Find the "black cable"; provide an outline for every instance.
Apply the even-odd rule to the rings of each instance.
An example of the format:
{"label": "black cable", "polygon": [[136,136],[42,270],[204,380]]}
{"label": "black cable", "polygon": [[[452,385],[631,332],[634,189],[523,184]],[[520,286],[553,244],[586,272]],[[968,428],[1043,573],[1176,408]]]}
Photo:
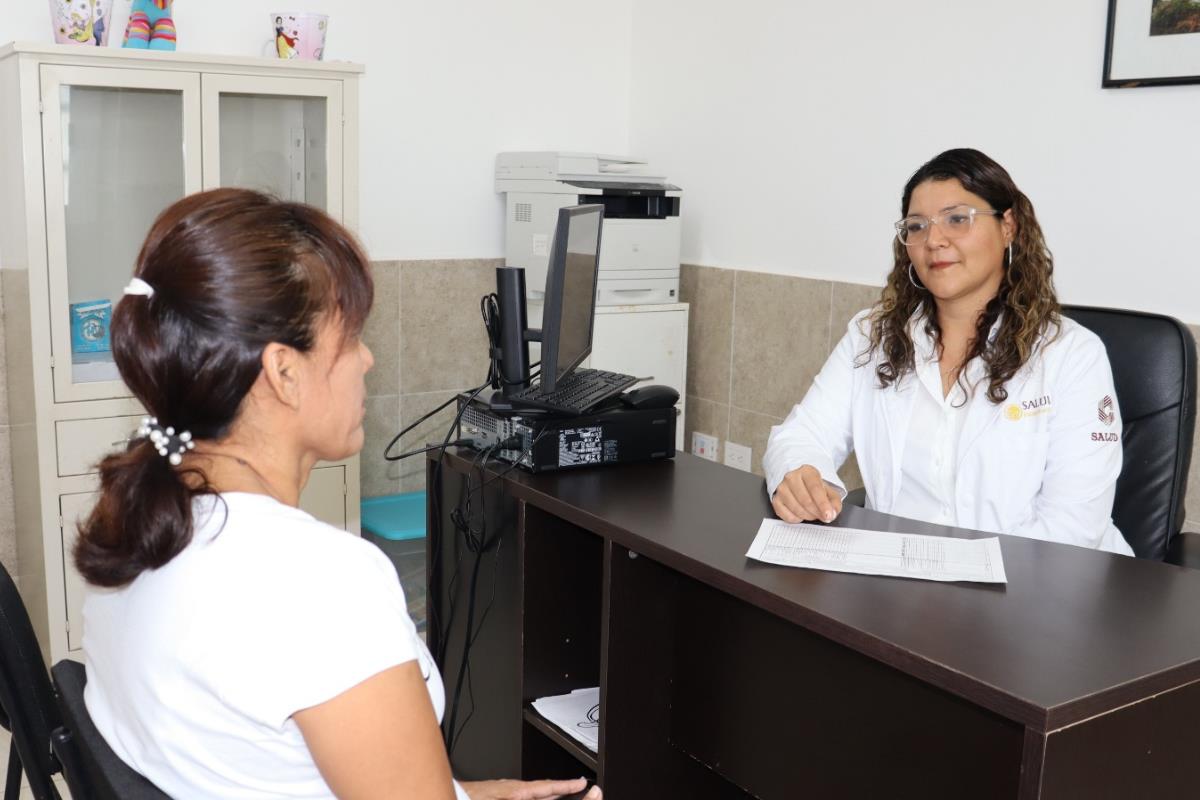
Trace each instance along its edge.
{"label": "black cable", "polygon": [[[496,580],[494,563],[492,594],[476,626],[475,613],[479,573],[483,554],[487,547],[485,486],[512,470],[531,453],[540,435],[518,457],[513,466],[488,480],[482,466],[498,449],[515,449],[519,442],[508,448],[509,440],[494,444],[480,453],[468,470],[458,506],[449,516],[456,531],[462,533],[464,548],[476,554],[468,588],[467,616],[463,647],[446,734],[447,745],[451,752],[474,712],[473,685],[468,686],[472,708],[456,733],[455,729],[464,678],[470,680],[470,649],[480,633],[495,599]],[[445,454],[466,410],[486,386],[500,391],[515,383],[503,380],[501,365],[503,354],[500,348],[501,323],[497,295],[491,293],[480,297],[480,310],[489,344],[489,367],[485,383],[472,390],[470,396],[462,403],[442,443],[393,456],[390,451],[404,435],[439,412],[460,396],[452,398],[406,427],[390,441],[384,452],[385,460],[392,461],[435,450],[440,451],[432,470],[429,495],[431,530],[434,542],[430,560],[430,572],[440,583],[443,545],[441,501]],[[444,664],[446,648],[458,609],[456,598],[463,553],[459,550],[455,561],[454,570],[446,587],[447,613],[444,623],[438,619],[436,600],[428,605],[429,629],[436,633],[434,659]],[[480,492],[480,524],[477,531],[472,523],[472,496],[476,490]],[[477,468],[480,476],[479,487],[472,489],[470,477]],[[475,443],[459,438],[454,444]]]}
{"label": "black cable", "polygon": [[[462,475],[458,507],[451,514],[451,519],[458,531],[462,533],[466,550],[475,552],[484,546],[486,535],[486,508],[484,508],[480,531],[476,532],[470,522],[473,515],[471,509],[471,498],[475,491],[470,484],[470,473],[478,468],[481,476],[480,489],[488,482],[483,480],[482,464],[499,450],[515,448],[516,444],[512,444],[512,439],[517,439],[519,445],[519,437],[511,437],[478,453],[467,472]],[[448,586],[449,609],[445,637],[448,638],[457,607],[455,596],[462,563],[462,551],[458,551],[455,568]]]}
{"label": "black cable", "polygon": [[[496,444],[481,453],[482,458],[474,459],[465,477],[467,486],[466,491],[460,495],[455,525],[463,535],[468,549],[474,552],[475,558],[467,594],[468,599],[467,618],[464,634],[464,642],[454,690],[450,696],[448,723],[445,733],[447,750],[452,756],[455,748],[474,712],[473,684],[470,680],[471,674],[470,651],[481,632],[495,600],[499,554],[503,536],[497,535],[493,562],[491,595],[478,623],[474,623],[474,614],[482,556],[487,548],[485,487],[515,470],[547,432],[541,431],[507,468],[487,478],[482,466],[508,441]],[[455,730],[464,680],[467,680],[471,708],[461,726]],[[480,493],[481,516],[479,532],[475,532],[471,525],[471,496],[476,492]],[[470,486],[470,474],[476,470],[480,473],[480,483],[475,489]],[[455,582],[458,577],[456,564]]]}
{"label": "black cable", "polygon": [[[503,543],[503,535],[497,538],[495,550],[492,555],[493,566],[491,577],[491,594],[478,623],[475,632],[468,641],[468,650],[472,647],[482,631],[487,618],[494,603],[497,589],[500,554]],[[470,706],[469,710],[462,722],[457,733],[451,731],[452,739],[451,751],[457,744],[459,739],[473,716],[476,709],[473,688],[473,680],[472,663],[468,658],[466,662],[467,678],[467,695]]]}
{"label": "black cable", "polygon": [[[384,450],[384,458],[388,461],[398,461],[437,447],[433,447],[402,453],[398,455],[390,455],[391,449],[400,441],[403,436],[457,400],[459,395],[455,395],[434,409],[407,426],[394,436]],[[486,383],[479,387],[467,390],[474,393],[472,398],[485,388],[490,384]],[[457,426],[457,418],[452,429]],[[445,447],[452,446],[448,442]],[[459,415],[461,418],[461,409]]]}
{"label": "black cable", "polygon": [[[440,496],[443,467],[446,449],[460,425],[463,414],[478,395],[489,384],[485,383],[473,390],[470,396],[461,405],[439,449],[440,451],[433,469],[433,488],[427,495],[430,506],[430,518],[436,527],[435,545],[430,560],[430,567],[432,575],[439,575],[442,544],[441,525],[441,517],[438,500]],[[448,622],[443,626],[437,624],[436,602],[428,605],[429,613],[428,628],[438,631],[437,650],[444,652],[444,644],[453,620],[453,613],[449,617]],[[435,659],[440,661],[440,653],[435,653]]]}
{"label": "black cable", "polygon": [[475,554],[469,586],[463,649],[459,665],[446,734],[448,753],[452,755],[457,738],[454,734],[461,695],[471,648],[479,575],[486,543],[486,513],[481,517],[478,535],[473,531],[470,516],[472,490],[470,486],[471,473],[477,468],[480,473],[480,485],[482,486],[484,475],[482,467],[494,447],[481,452],[466,475],[467,490],[460,498],[459,507],[451,517],[457,529],[463,535],[465,546]]}
{"label": "black cable", "polygon": [[445,445],[439,444],[433,444],[417,449],[407,451],[388,460],[398,461],[412,456],[421,454],[436,450],[440,450],[445,447],[462,446],[472,446],[476,443],[474,439],[464,438],[460,438]]}
{"label": "black cable", "polygon": [[[451,741],[449,750],[453,751],[474,713],[476,706],[474,699],[472,665],[469,655],[470,651],[481,632],[495,600],[500,552],[503,542],[503,528],[496,538],[496,547],[492,554],[491,594],[473,633],[469,621],[466,632],[463,663],[466,673],[467,694],[470,708],[456,733],[452,721],[449,731]],[[506,441],[495,445],[484,454],[484,459],[477,463],[480,479],[479,493],[480,523],[477,557],[482,559],[482,554],[487,544],[486,535],[487,517],[484,464],[496,452],[505,448]],[[467,521],[470,521],[471,498],[468,490],[467,503]],[[477,579],[471,589],[472,595],[478,590]]]}

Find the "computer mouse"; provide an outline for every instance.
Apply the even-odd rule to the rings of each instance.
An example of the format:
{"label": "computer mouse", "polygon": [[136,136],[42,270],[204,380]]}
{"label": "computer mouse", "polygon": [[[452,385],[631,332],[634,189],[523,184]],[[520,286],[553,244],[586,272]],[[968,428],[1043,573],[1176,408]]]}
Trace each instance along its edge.
{"label": "computer mouse", "polygon": [[679,392],[670,386],[662,385],[647,385],[632,390],[621,395],[621,400],[626,406],[636,409],[655,409],[666,408],[675,406],[679,399]]}

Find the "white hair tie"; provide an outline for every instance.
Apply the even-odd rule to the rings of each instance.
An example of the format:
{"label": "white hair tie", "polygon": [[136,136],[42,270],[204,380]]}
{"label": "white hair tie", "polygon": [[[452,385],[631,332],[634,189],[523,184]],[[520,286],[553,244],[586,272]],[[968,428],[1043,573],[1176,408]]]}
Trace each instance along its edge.
{"label": "white hair tie", "polygon": [[134,277],[124,289],[124,295],[133,295],[144,296],[150,299],[154,294],[154,290],[152,286],[140,278]]}

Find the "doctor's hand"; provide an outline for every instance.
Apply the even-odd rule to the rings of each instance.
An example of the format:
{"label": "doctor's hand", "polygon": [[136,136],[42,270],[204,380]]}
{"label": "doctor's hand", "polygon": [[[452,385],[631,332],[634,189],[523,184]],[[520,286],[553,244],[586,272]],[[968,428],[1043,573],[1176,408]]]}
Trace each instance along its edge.
{"label": "doctor's hand", "polygon": [[[497,780],[469,782],[459,782],[471,800],[553,800],[565,795],[582,791],[588,782],[583,778],[571,780],[541,780],[537,781]],[[602,794],[599,787],[593,786],[585,796],[583,800],[601,800]]]}
{"label": "doctor's hand", "polygon": [[778,487],[772,498],[772,507],[781,520],[790,523],[813,521],[831,522],[842,510],[842,501],[838,490],[826,483],[816,468],[810,465],[805,465],[788,473]]}

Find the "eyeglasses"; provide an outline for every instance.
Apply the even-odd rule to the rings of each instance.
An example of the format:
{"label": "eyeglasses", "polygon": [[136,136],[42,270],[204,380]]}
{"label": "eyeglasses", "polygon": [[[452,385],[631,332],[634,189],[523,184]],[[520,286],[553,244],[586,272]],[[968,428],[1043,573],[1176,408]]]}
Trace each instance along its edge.
{"label": "eyeglasses", "polygon": [[911,215],[895,223],[896,236],[903,245],[918,245],[926,241],[931,225],[937,224],[947,238],[954,239],[960,238],[970,233],[976,215],[999,216],[1001,212],[990,209],[978,209],[965,205],[959,205],[947,209],[932,218],[919,215]]}

